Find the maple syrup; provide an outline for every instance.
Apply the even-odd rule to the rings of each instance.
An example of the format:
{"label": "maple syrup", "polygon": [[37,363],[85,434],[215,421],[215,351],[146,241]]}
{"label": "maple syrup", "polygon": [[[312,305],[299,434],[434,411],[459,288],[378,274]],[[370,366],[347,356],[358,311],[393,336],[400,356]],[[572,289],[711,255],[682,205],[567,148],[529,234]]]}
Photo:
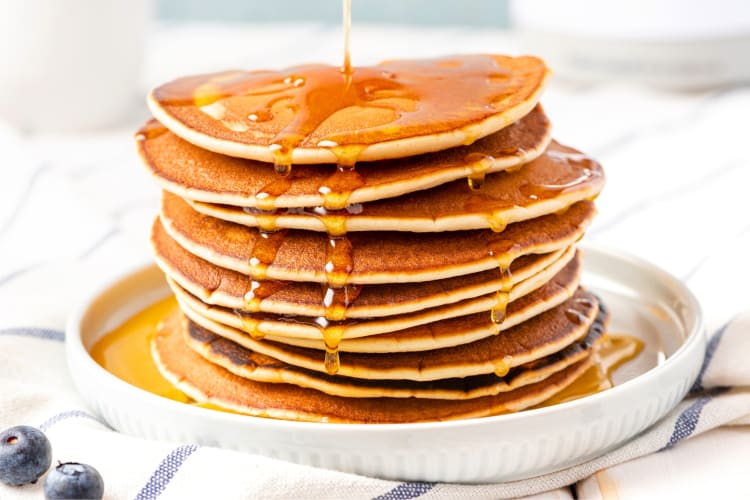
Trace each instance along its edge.
{"label": "maple syrup", "polygon": [[324,181],[322,185],[318,187],[318,192],[323,195],[323,207],[327,210],[344,210],[349,204],[349,199],[353,191],[361,187],[365,184],[365,180],[357,171],[353,166],[338,165],[334,173]]}
{"label": "maple syrup", "polygon": [[[259,231],[255,239],[249,262],[251,269],[251,275],[254,280],[265,280],[268,272],[268,268],[275,261],[277,253],[284,240],[288,230],[282,230],[275,232],[269,232]],[[251,281],[250,286],[253,286]]]}
{"label": "maple syrup", "polygon": [[[514,257],[514,255],[508,251],[518,247],[515,243],[509,246],[506,246],[497,242],[494,242],[489,245],[488,255],[496,260],[500,276],[500,287],[496,292],[496,304],[490,309],[490,318],[494,324],[500,324],[505,321],[507,308],[510,298],[510,293],[513,287],[513,277],[511,267]],[[495,333],[498,334],[501,329],[497,329]]]}
{"label": "maple syrup", "polygon": [[243,330],[255,339],[262,339],[265,335],[258,328],[260,321],[252,314],[260,311],[262,301],[279,291],[288,284],[283,281],[266,279],[269,265],[272,265],[288,230],[283,230],[276,232],[270,232],[258,231],[253,247],[249,261],[251,268],[251,276],[248,281],[246,289],[243,296],[244,308],[234,310],[235,315],[239,318],[243,326]]}
{"label": "maple syrup", "polygon": [[511,356],[508,355],[494,362],[495,368],[494,372],[497,377],[505,377],[509,372],[512,367],[513,359]]}
{"label": "maple syrup", "polygon": [[351,74],[352,70],[351,64],[350,49],[351,16],[351,0],[343,0],[343,5],[342,9],[343,13],[343,22],[344,44],[344,56],[342,68],[342,72],[345,74]]}
{"label": "maple syrup", "polygon": [[486,175],[494,161],[492,156],[480,153],[469,153],[464,159],[465,162],[469,164],[472,170],[471,174],[467,178],[469,188],[476,191],[482,188]]}
{"label": "maple syrup", "polygon": [[643,342],[634,336],[606,333],[596,356],[596,362],[577,379],[563,390],[541,404],[540,407],[545,407],[577,399],[604,391],[614,386],[613,375],[618,368],[627,362],[635,358],[643,349]]}
{"label": "maple syrup", "polygon": [[[389,61],[374,67],[353,67],[345,53],[344,68],[324,65],[306,65],[279,71],[225,72],[204,77],[184,78],[155,89],[153,96],[167,111],[187,107],[197,107],[236,133],[247,133],[253,125],[252,133],[271,134],[269,151],[278,172],[287,175],[292,169],[294,148],[326,148],[334,154],[339,165],[350,166],[356,164],[360,152],[370,145],[413,137],[452,132],[471,123],[479,123],[529,99],[546,78],[547,71],[542,61],[531,57],[513,58],[485,55],[463,55],[431,60]],[[353,114],[360,125],[353,129],[345,124],[351,118]],[[470,144],[479,137],[467,136],[465,143]]]}
{"label": "maple syrup", "polygon": [[123,324],[102,336],[90,351],[91,356],[98,364],[117,377],[134,386],[160,396],[182,402],[190,402],[190,398],[176,388],[158,371],[151,355],[150,343],[163,319],[178,307],[176,299],[171,296],[149,306],[126,320]]}

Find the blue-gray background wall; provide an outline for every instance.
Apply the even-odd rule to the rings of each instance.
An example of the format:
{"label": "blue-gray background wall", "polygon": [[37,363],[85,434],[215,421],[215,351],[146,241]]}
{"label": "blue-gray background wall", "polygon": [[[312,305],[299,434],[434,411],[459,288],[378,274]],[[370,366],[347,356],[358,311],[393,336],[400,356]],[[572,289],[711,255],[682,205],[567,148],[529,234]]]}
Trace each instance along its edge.
{"label": "blue-gray background wall", "polygon": [[[262,22],[309,22],[340,23],[342,15],[342,0],[157,0],[159,17],[166,20],[187,21],[193,20],[214,21]],[[508,23],[507,0],[352,0],[352,22],[393,24],[454,25],[490,27],[506,27]]]}

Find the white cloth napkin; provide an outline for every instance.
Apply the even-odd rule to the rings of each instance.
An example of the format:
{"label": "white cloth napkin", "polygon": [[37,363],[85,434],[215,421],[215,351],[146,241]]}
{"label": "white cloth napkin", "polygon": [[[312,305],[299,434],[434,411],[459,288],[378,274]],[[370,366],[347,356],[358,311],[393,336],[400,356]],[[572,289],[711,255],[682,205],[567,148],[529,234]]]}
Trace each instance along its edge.
{"label": "white cloth napkin", "polygon": [[[263,457],[190,444],[148,441],[116,433],[86,408],[77,395],[66,373],[62,331],[47,329],[14,328],[0,330],[0,388],[0,428],[29,423],[44,430],[52,442],[54,461],[78,461],[94,465],[105,478],[106,499],[264,498],[346,499],[489,499],[534,495],[538,498],[571,498],[574,489],[581,498],[635,498],[656,492],[639,490],[640,479],[657,471],[663,474],[689,462],[701,474],[680,476],[679,484],[671,482],[663,487],[672,497],[691,497],[711,484],[711,494],[726,497],[748,489],[742,458],[726,454],[727,448],[709,443],[736,438],[750,445],[750,433],[727,428],[717,433],[716,427],[740,425],[750,421],[750,332],[750,311],[731,321],[713,335],[699,377],[688,398],[660,422],[619,449],[585,464],[531,479],[500,484],[476,485],[439,484],[387,481],[286,463]],[[22,487],[0,486],[0,499],[40,498],[43,481]],[[696,460],[707,466],[709,474],[694,466]],[[722,481],[702,481],[712,473]],[[714,429],[708,440],[700,440],[703,434]],[[693,437],[698,443],[680,443]]]}

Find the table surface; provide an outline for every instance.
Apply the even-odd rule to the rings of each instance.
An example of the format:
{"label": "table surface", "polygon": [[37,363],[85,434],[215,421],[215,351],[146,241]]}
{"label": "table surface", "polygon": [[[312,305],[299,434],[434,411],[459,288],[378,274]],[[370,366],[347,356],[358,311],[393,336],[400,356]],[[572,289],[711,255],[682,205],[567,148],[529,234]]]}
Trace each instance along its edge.
{"label": "table surface", "polygon": [[[746,283],[750,282],[750,194],[750,150],[747,146],[747,116],[750,109],[750,88],[742,87],[678,93],[617,82],[594,84],[569,83],[557,78],[541,100],[554,125],[554,137],[599,159],[606,170],[607,186],[597,202],[600,213],[585,239],[649,259],[689,284],[704,306],[709,331],[748,306]],[[15,326],[62,327],[71,308],[101,282],[151,259],[148,238],[150,224],[157,211],[159,191],[139,164],[132,137],[135,127],[148,116],[142,97],[136,98],[131,122],[115,129],[75,135],[22,134],[0,125],[0,149],[6,158],[0,164],[0,328]],[[168,25],[159,27],[149,39],[141,97],[148,87],[176,76],[231,67],[268,68],[313,61],[338,63],[342,46],[340,29],[313,25],[273,26]],[[368,64],[384,58],[440,55],[461,52],[521,52],[514,36],[493,31],[355,26],[352,42],[354,64]]]}

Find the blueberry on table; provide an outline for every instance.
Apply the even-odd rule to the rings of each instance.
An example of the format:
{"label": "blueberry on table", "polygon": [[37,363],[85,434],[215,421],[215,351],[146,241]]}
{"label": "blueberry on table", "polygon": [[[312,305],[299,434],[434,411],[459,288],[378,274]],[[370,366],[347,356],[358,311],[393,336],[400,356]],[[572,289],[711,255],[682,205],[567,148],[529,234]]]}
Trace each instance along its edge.
{"label": "blueberry on table", "polygon": [[44,487],[44,492],[46,500],[59,500],[102,499],[104,491],[104,485],[102,477],[96,469],[89,465],[79,463],[69,462],[60,464],[49,473],[45,480]]}
{"label": "blueberry on table", "polygon": [[28,426],[17,426],[5,430],[0,435],[0,482],[15,486],[36,482],[50,467],[52,455],[51,445],[44,433],[38,429]]}

